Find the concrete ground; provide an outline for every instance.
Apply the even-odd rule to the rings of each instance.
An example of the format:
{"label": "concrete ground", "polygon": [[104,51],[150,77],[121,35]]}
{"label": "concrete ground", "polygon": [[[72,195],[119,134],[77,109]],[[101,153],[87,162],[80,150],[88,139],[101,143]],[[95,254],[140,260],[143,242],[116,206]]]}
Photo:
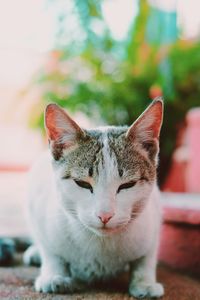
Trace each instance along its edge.
{"label": "concrete ground", "polygon": [[[35,292],[33,288],[33,282],[39,271],[37,267],[26,267],[21,264],[21,261],[17,261],[19,262],[13,267],[0,268],[0,300],[24,300],[45,299],[60,300],[64,299],[73,300],[123,300],[134,299],[133,297],[129,297],[127,292],[128,284],[128,274],[123,274],[117,279],[106,284],[102,284],[95,287],[91,287],[91,289],[83,293],[71,295],[63,295],[41,294]],[[165,296],[161,299],[166,300],[200,300],[200,284],[199,280],[179,273],[165,266],[159,266],[158,271],[158,280],[163,283],[165,288]]]}

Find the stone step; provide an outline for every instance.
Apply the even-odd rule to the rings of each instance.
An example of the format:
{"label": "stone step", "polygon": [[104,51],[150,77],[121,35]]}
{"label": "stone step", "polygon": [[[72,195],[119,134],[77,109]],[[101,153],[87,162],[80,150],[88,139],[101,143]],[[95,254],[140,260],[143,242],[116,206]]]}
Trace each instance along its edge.
{"label": "stone step", "polygon": [[160,246],[159,257],[160,261],[164,262],[170,266],[179,270],[183,271],[200,276],[200,194],[174,193],[162,193],[163,215],[163,224],[161,232]]}

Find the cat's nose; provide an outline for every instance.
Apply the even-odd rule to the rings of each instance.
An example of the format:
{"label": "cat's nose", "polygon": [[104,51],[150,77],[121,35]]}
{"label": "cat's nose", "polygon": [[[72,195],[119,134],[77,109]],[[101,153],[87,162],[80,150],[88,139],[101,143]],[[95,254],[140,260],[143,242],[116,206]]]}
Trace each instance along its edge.
{"label": "cat's nose", "polygon": [[106,213],[108,212],[103,212],[99,214],[98,213],[98,217],[104,225],[108,223],[110,219],[114,216],[114,213],[108,213],[110,212]]}

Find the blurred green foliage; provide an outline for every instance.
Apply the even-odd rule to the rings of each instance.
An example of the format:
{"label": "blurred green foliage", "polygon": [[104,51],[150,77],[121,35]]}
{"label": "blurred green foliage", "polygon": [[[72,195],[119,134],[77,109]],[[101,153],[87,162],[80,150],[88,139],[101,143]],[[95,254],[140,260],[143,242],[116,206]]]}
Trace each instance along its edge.
{"label": "blurred green foliage", "polygon": [[[55,102],[71,111],[81,110],[92,118],[112,125],[126,124],[130,125],[150,102],[151,98],[164,92],[165,101],[165,115],[161,138],[161,147],[159,177],[160,183],[163,182],[168,171],[173,150],[175,146],[177,130],[183,122],[187,111],[192,107],[200,104],[200,43],[189,44],[178,41],[173,45],[165,47],[153,46],[148,45],[145,39],[146,25],[149,12],[149,8],[146,1],[141,0],[139,13],[131,27],[127,39],[120,42],[113,39],[105,23],[101,9],[100,1],[90,0],[79,1],[74,0],[74,13],[81,29],[78,40],[74,31],[72,35],[70,44],[64,44],[70,32],[66,24],[70,12],[63,10],[58,17],[58,25],[57,48],[50,54],[48,66],[42,70],[36,79],[35,84],[41,88],[41,107],[38,112],[37,117],[34,121],[34,125],[43,127],[43,107],[50,102]],[[165,79],[159,67],[166,54],[170,63],[173,86],[173,93],[165,94]],[[53,6],[60,1],[51,0]],[[61,2],[67,4],[65,0]]]}

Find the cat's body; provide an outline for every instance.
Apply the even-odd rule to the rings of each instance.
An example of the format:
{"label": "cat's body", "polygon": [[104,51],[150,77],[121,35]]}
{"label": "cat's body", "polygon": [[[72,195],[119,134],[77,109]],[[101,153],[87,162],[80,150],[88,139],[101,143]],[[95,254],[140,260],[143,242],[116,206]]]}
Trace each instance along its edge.
{"label": "cat's body", "polygon": [[129,291],[133,296],[160,296],[164,293],[162,286],[156,282],[156,277],[155,273],[159,231],[161,220],[159,193],[156,183],[156,166],[158,147],[157,140],[162,120],[162,102],[157,99],[131,128],[119,127],[107,127],[94,130],[82,131],[77,124],[55,105],[50,106],[46,116],[46,124],[51,143],[51,149],[53,156],[47,152],[33,168],[30,177],[29,211],[32,231],[37,249],[32,247],[24,256],[27,263],[38,250],[42,261],[41,274],[36,281],[35,287],[37,291],[48,292],[72,292],[81,288],[83,283],[87,284],[95,280],[106,279],[115,276],[127,266],[131,267],[132,272]]}
{"label": "cat's body", "polygon": [[[117,234],[111,234],[100,237],[83,228],[83,226],[67,217],[65,213],[61,209],[59,205],[59,201],[56,196],[56,186],[53,177],[50,154],[46,153],[34,169],[31,178],[39,175],[40,180],[35,183],[38,184],[36,196],[32,190],[31,197],[30,207],[32,218],[32,227],[34,227],[35,237],[39,244],[44,243],[48,247],[56,254],[64,259],[65,261],[70,263],[70,269],[72,274],[86,281],[115,275],[117,271],[123,271],[126,264],[147,254],[151,247],[152,241],[154,242],[160,225],[159,203],[158,190],[155,186],[149,198],[149,201],[145,208],[142,212],[128,227]],[[38,189],[42,195],[42,200],[38,195]],[[79,196],[81,199],[81,192]]]}

